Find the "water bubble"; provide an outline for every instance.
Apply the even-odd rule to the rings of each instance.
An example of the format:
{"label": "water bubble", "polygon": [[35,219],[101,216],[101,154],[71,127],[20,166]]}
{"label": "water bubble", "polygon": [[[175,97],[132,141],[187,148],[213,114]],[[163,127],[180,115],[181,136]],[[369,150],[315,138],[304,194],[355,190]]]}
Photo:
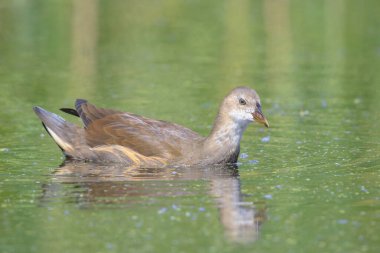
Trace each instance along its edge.
{"label": "water bubble", "polygon": [[303,111],[299,111],[301,112],[299,113],[301,117],[307,116],[311,113],[307,110],[301,110]]}
{"label": "water bubble", "polygon": [[207,109],[211,107],[212,105],[212,103],[208,102],[201,104],[201,106],[203,109]]}
{"label": "water bubble", "polygon": [[365,187],[366,186],[360,186],[360,190],[366,193],[370,193],[369,192]]}
{"label": "water bubble", "polygon": [[181,208],[174,204],[173,203],[172,207],[174,210],[179,211],[181,210]]}
{"label": "water bubble", "polygon": [[111,250],[112,249],[116,248],[115,247],[115,245],[111,243],[106,243],[106,248]]}
{"label": "water bubble", "polygon": [[141,228],[143,225],[144,224],[143,221],[141,221],[135,224],[136,228]]}
{"label": "water bubble", "polygon": [[341,219],[337,220],[337,223],[340,224],[347,224],[348,222],[348,220],[344,219]]}
{"label": "water bubble", "polygon": [[271,194],[267,194],[263,196],[265,197],[263,198],[268,199],[273,199],[273,196]]}
{"label": "water bubble", "polygon": [[240,156],[241,159],[244,159],[248,158],[248,154],[246,153],[242,153]]}
{"label": "water bubble", "polygon": [[323,99],[321,102],[321,106],[324,108],[328,107],[327,106],[327,101]]}
{"label": "water bubble", "polygon": [[260,162],[257,160],[249,160],[249,163],[252,164],[257,164]]}

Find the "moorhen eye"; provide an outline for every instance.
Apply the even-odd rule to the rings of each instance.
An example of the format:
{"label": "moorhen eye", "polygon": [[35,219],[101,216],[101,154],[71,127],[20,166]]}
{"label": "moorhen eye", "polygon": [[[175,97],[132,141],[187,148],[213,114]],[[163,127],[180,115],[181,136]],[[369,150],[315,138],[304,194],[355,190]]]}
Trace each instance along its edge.
{"label": "moorhen eye", "polygon": [[246,101],[242,98],[241,99],[240,97],[239,102],[241,105],[246,105]]}

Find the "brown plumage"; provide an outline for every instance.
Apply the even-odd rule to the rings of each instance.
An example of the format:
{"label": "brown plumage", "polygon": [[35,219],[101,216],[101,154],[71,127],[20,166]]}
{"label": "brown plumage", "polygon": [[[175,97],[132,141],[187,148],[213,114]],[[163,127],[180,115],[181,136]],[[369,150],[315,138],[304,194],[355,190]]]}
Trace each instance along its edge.
{"label": "brown plumage", "polygon": [[261,111],[260,98],[254,90],[246,87],[239,87],[232,90],[224,99],[221,105],[212,130],[208,137],[203,137],[188,128],[169,122],[151,119],[130,113],[96,107],[85,100],[78,99],[75,104],[75,109],[64,108],[60,109],[67,113],[80,117],[85,127],[80,127],[67,121],[55,114],[38,107],[34,107],[34,111],[41,120],[45,128],[62,150],[67,158],[98,162],[115,162],[137,167],[163,167],[167,165],[203,165],[233,163],[237,161],[240,149],[240,141],[245,128],[250,122],[255,121],[262,123],[268,127],[268,123]]}

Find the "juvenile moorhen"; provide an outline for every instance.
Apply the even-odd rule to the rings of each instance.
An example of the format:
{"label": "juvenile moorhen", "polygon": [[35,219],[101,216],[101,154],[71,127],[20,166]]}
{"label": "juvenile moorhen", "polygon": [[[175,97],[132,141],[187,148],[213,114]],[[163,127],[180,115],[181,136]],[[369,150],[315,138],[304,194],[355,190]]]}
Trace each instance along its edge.
{"label": "juvenile moorhen", "polygon": [[80,127],[67,121],[55,114],[47,111],[40,107],[33,108],[46,130],[65,154],[66,158],[71,159],[98,162],[115,162],[137,167],[163,167],[169,165],[204,165],[236,163],[239,155],[241,137],[248,124],[254,121],[261,123],[268,127],[269,125],[261,110],[260,98],[255,91],[247,87],[236,87],[224,99],[221,104],[211,132],[208,137],[204,137],[185,127],[173,123],[148,118],[134,114],[115,110],[99,108],[82,99],[76,99],[75,109],[61,108],[65,112],[80,117],[85,127]]}

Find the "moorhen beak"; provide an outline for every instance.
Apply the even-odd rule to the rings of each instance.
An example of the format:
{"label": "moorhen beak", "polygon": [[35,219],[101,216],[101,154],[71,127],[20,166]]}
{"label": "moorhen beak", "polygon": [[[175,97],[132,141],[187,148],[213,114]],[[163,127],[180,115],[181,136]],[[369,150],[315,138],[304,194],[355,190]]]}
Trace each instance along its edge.
{"label": "moorhen beak", "polygon": [[206,165],[236,163],[239,155],[241,138],[246,127],[253,121],[261,123],[268,127],[269,125],[261,110],[260,99],[255,91],[247,87],[236,87],[225,97],[220,105],[218,113],[209,136],[204,137],[193,131],[180,125],[160,120],[156,120],[130,113],[115,110],[99,108],[82,99],[76,99],[75,109],[67,108],[60,109],[69,114],[80,117],[85,126],[81,127],[67,121],[55,114],[38,107],[34,107],[35,112],[42,122],[43,126],[63,152],[68,159],[82,160],[96,162],[110,162],[121,163],[135,167],[160,167],[178,165]]}
{"label": "moorhen beak", "polygon": [[259,108],[258,106],[257,111],[255,111],[252,115],[253,117],[256,122],[264,124],[265,127],[269,128],[269,124],[267,120],[263,114],[260,107]]}

